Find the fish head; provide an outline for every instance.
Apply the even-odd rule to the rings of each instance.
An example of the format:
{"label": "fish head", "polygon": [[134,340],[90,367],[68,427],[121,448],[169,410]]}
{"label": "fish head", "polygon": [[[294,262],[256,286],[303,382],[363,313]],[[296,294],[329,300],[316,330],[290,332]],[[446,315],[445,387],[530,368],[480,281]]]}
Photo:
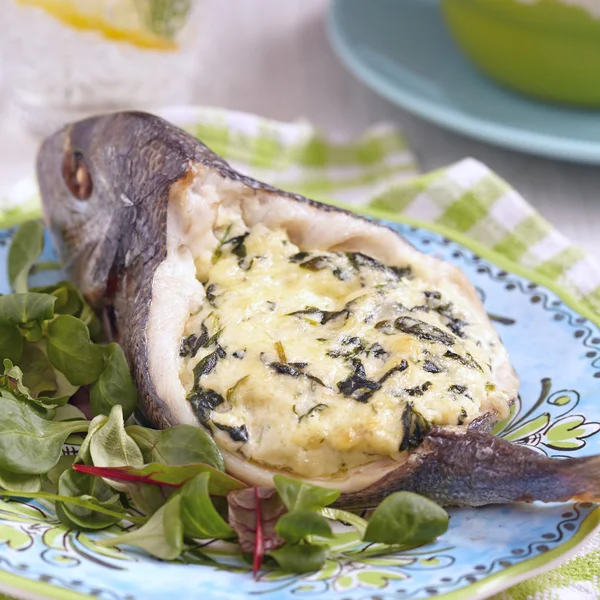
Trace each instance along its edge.
{"label": "fish head", "polygon": [[59,256],[70,278],[77,282],[85,296],[96,307],[100,306],[113,272],[126,256],[139,255],[149,246],[140,242],[139,233],[144,231],[137,216],[143,205],[151,205],[159,214],[161,205],[166,205],[170,186],[179,179],[184,178],[190,169],[190,155],[185,139],[178,130],[158,126],[161,119],[144,113],[132,112],[97,116],[68,125],[45,140],[40,148],[37,160],[37,175],[43,202],[43,213]]}

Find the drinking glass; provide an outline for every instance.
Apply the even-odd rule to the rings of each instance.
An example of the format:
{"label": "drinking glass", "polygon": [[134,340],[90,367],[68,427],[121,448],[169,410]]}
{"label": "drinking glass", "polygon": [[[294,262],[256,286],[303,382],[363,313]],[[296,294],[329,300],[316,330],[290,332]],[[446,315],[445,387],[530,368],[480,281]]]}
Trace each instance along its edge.
{"label": "drinking glass", "polygon": [[168,104],[183,104],[189,101],[196,64],[200,0],[0,0],[0,31],[4,69],[3,87],[17,116],[31,132],[41,135],[48,134],[65,123],[94,113],[125,109],[152,109]]}

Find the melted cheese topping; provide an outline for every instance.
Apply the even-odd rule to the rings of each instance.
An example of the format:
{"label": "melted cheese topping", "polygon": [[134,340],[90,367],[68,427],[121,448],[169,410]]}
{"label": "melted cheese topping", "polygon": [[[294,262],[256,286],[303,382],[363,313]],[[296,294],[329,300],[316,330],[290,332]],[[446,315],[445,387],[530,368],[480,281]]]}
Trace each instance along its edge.
{"label": "melted cheese topping", "polygon": [[483,323],[474,322],[458,288],[448,281],[434,290],[411,272],[410,265],[394,269],[360,253],[300,251],[282,230],[271,230],[259,224],[248,230],[240,219],[221,225],[215,233],[220,242],[213,254],[198,257],[195,264],[206,296],[199,310],[186,323],[181,353],[184,358],[180,378],[199,421],[212,431],[219,445],[258,463],[310,477],[331,476],[384,457],[397,458],[401,452],[415,447],[430,426],[464,424],[491,410],[505,415],[510,397],[496,386],[488,357],[495,341]]}

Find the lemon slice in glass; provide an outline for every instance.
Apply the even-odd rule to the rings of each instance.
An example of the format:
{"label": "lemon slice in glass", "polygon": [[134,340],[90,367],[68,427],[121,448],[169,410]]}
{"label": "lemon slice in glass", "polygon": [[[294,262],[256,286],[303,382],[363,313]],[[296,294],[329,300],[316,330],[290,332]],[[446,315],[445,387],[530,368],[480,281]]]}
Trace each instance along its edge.
{"label": "lemon slice in glass", "polygon": [[108,39],[132,44],[141,48],[166,51],[176,50],[178,46],[174,39],[175,35],[184,24],[192,0],[15,0],[22,5],[40,8],[68,26],[76,29],[97,31]]}

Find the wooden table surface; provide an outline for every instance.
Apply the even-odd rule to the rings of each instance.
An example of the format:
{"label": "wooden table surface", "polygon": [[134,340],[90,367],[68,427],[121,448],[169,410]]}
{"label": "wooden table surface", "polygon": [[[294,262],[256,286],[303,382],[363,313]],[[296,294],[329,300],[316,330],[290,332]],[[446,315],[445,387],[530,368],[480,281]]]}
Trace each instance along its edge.
{"label": "wooden table surface", "polygon": [[[307,119],[327,131],[342,134],[353,134],[378,121],[392,121],[404,130],[424,170],[440,167],[470,156],[481,160],[506,179],[566,235],[591,251],[600,261],[600,167],[571,164],[538,158],[490,146],[444,130],[419,119],[381,99],[353,77],[334,55],[327,38],[325,24],[328,0],[197,0],[205,3],[194,95],[196,103],[246,111],[281,120]],[[14,122],[0,116],[0,195],[18,178],[31,171],[37,142],[27,137]]]}

